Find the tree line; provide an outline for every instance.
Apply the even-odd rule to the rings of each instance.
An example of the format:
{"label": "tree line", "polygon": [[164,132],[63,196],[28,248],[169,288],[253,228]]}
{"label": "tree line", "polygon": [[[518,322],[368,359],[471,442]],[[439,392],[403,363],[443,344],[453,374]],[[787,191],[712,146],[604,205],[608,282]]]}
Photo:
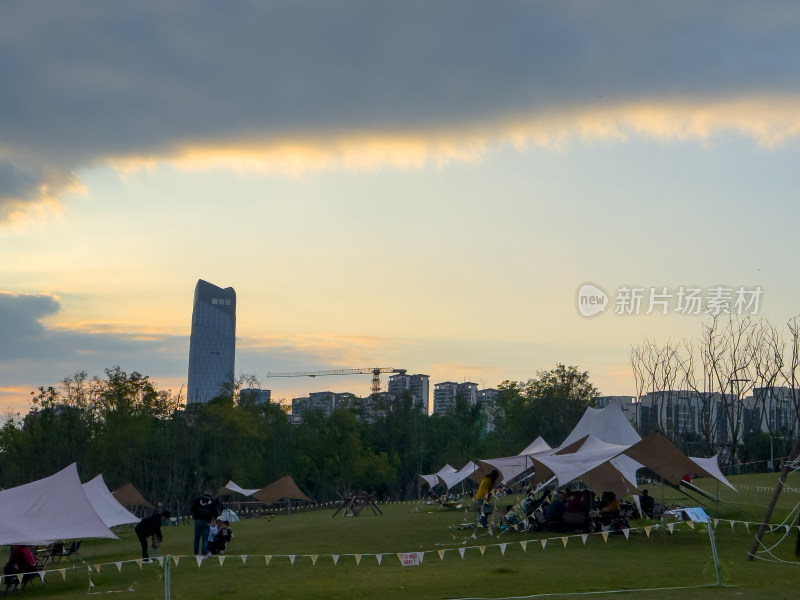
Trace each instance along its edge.
{"label": "tree line", "polygon": [[[320,411],[305,411],[300,425],[291,425],[284,408],[277,403],[258,403],[238,394],[239,384],[208,403],[183,406],[182,394],[160,389],[148,376],[111,367],[100,377],[81,372],[62,380],[58,386],[42,387],[32,394],[29,412],[8,419],[0,430],[0,485],[7,488],[43,478],[76,461],[83,482],[101,473],[112,490],[131,481],[152,503],[160,503],[178,514],[185,513],[192,498],[205,487],[216,489],[231,480],[244,487],[262,487],[289,473],[304,492],[317,501],[333,500],[362,488],[384,499],[415,498],[419,490],[418,474],[435,472],[447,463],[459,469],[470,460],[516,454],[540,435],[551,445],[558,445],[573,428],[598,391],[590,382],[588,372],[560,364],[525,381],[505,381],[499,384],[497,398],[491,406],[474,405],[459,395],[454,406],[445,416],[429,415],[417,407],[409,393],[394,397],[382,394],[377,419],[363,419],[359,401],[326,415]],[[254,377],[241,375],[239,381],[252,387]]]}

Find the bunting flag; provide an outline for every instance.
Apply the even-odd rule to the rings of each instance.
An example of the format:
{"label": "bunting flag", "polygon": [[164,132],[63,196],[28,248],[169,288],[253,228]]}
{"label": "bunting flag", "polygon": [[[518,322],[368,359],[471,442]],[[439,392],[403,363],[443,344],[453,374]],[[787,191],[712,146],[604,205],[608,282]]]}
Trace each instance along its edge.
{"label": "bunting flag", "polygon": [[202,555],[196,555],[195,557],[197,564],[197,565],[199,569],[205,557]]}
{"label": "bunting flag", "polygon": [[332,558],[334,565],[337,565],[339,557],[339,555],[335,554],[331,556],[333,557]]}
{"label": "bunting flag", "polygon": [[746,530],[749,534],[749,523],[747,522],[744,523],[745,525]]}
{"label": "bunting flag", "polygon": [[360,563],[362,554],[356,554],[354,555],[357,567]]}
{"label": "bunting flag", "polygon": [[178,567],[180,556],[179,555],[175,555],[171,558],[173,558],[173,562],[175,567]]}
{"label": "bunting flag", "polygon": [[377,554],[375,555],[377,560],[378,565],[381,565],[382,559],[383,554]]}
{"label": "bunting flag", "polygon": [[651,531],[651,526],[645,526],[644,529],[645,534],[649,539]]}
{"label": "bunting flag", "polygon": [[223,555],[218,555],[219,563],[220,567],[222,567],[225,559],[226,557]]}
{"label": "bunting flag", "polygon": [[561,540],[564,547],[565,548],[567,547],[568,539],[568,537],[561,537]]}
{"label": "bunting flag", "polygon": [[122,567],[122,562],[120,561],[116,561],[115,564],[119,572],[121,573]]}
{"label": "bunting flag", "polygon": [[502,543],[498,546],[500,546],[500,551],[502,556],[503,555],[504,556],[507,544],[506,543]]}
{"label": "bunting flag", "polygon": [[585,533],[581,535],[582,540],[584,545],[585,545],[588,539],[588,534]]}
{"label": "bunting flag", "polygon": [[606,531],[602,531],[601,534],[603,538],[604,542],[608,543],[607,542],[609,533]]}
{"label": "bunting flag", "polygon": [[543,551],[546,547],[547,541],[546,537],[545,539],[540,540]]}
{"label": "bunting flag", "polygon": [[62,576],[62,580],[65,581],[66,579],[66,569],[64,568],[58,569]]}
{"label": "bunting flag", "polygon": [[246,565],[246,563],[248,555],[241,555],[241,559],[243,563],[243,565]]}
{"label": "bunting flag", "polygon": [[156,557],[156,559],[158,562],[160,567],[163,567],[164,559],[163,555],[158,557]]}
{"label": "bunting flag", "polygon": [[425,551],[420,551],[417,553],[419,560],[420,564],[422,563],[424,559]]}
{"label": "bunting flag", "polygon": [[520,544],[524,552],[526,552],[527,541],[520,541]]}
{"label": "bunting flag", "polygon": [[623,531],[623,535],[625,536],[626,540],[629,539],[630,531],[630,529],[628,528],[624,528]]}
{"label": "bunting flag", "polygon": [[41,581],[41,582],[45,583],[46,573],[45,571],[37,571],[38,575]]}
{"label": "bunting flag", "polygon": [[441,561],[442,560],[443,560],[445,552],[445,550],[443,549],[441,549],[437,551]]}
{"label": "bunting flag", "polygon": [[[735,521],[731,520],[730,523],[732,531],[734,530],[734,525]],[[747,529],[747,525],[745,523],[745,525]]]}
{"label": "bunting flag", "polygon": [[312,565],[313,566],[315,566],[318,558],[318,555],[314,554],[313,553],[310,557]]}
{"label": "bunting flag", "polygon": [[289,555],[289,559],[292,566],[294,566],[296,557],[296,555]]}
{"label": "bunting flag", "polygon": [[[100,566],[99,564],[95,564],[94,567],[95,571],[99,574],[100,570]],[[140,568],[141,569],[142,562],[141,559],[139,559],[136,561]]]}
{"label": "bunting flag", "polygon": [[694,523],[693,521],[689,520],[690,521],[686,521],[686,522],[690,529],[694,529],[695,528]]}
{"label": "bunting flag", "polygon": [[462,559],[464,558],[466,548],[462,546],[458,548],[459,553]]}
{"label": "bunting flag", "polygon": [[668,523],[667,526],[667,528],[670,534],[672,534],[674,529],[674,523]]}
{"label": "bunting flag", "polygon": [[479,550],[482,556],[484,555],[486,547],[484,546],[479,546]]}
{"label": "bunting flag", "polygon": [[271,560],[271,555],[266,555],[264,556],[265,560],[265,565],[268,566]]}

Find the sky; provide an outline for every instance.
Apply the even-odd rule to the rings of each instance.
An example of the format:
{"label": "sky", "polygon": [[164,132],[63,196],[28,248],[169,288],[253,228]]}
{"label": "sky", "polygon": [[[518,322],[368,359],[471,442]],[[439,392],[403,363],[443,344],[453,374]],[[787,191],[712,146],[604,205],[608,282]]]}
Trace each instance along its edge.
{"label": "sky", "polygon": [[[0,400],[0,412],[27,411],[31,391],[82,371],[94,376],[113,366],[142,373],[175,393],[186,383],[193,291],[198,278],[237,290],[237,372],[256,376],[277,401],[328,389],[368,395],[371,377],[269,378],[267,373],[384,367],[431,375],[431,383],[469,380],[490,388],[505,380],[526,380],[562,362],[586,370],[603,395],[635,395],[629,352],[646,338],[660,343],[699,336],[720,297],[730,296],[729,310],[782,324],[800,312],[796,266],[800,187],[800,9],[795,1],[500,1],[189,1],[8,1],[0,4]],[[606,309],[589,316],[591,297],[604,297]],[[701,306],[681,303],[692,289]]]}

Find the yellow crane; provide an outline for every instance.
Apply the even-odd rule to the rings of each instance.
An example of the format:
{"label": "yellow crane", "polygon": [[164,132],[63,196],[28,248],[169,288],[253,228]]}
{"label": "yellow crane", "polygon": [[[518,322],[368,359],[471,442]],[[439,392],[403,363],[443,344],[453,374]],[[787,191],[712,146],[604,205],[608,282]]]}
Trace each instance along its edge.
{"label": "yellow crane", "polygon": [[309,377],[343,375],[366,374],[372,374],[372,386],[371,393],[376,394],[380,393],[380,373],[395,373],[404,375],[407,371],[406,369],[388,368],[358,368],[356,369],[344,369],[320,371],[312,371],[281,373],[267,373],[267,377],[300,377],[304,376]]}

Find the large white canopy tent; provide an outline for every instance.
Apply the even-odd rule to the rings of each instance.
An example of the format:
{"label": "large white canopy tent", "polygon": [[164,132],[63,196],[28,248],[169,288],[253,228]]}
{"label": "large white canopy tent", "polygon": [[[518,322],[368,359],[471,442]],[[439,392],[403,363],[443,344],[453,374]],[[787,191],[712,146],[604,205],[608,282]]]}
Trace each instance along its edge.
{"label": "large white canopy tent", "polygon": [[0,514],[3,518],[0,527],[0,545],[24,544],[33,545],[65,539],[90,538],[118,538],[103,521],[90,502],[79,479],[77,467],[75,462],[61,471],[46,478],[0,492]]}
{"label": "large white canopy tent", "polygon": [[437,478],[440,483],[444,485],[447,490],[468,478],[479,468],[473,461],[469,461],[463,467],[456,471],[448,472],[441,472],[437,474]]}
{"label": "large white canopy tent", "polygon": [[230,479],[224,486],[217,491],[217,496],[225,495],[229,493],[238,493],[243,495],[246,497],[251,496],[263,488],[247,489],[243,488],[239,486]]}
{"label": "large white canopy tent", "polygon": [[83,485],[84,492],[95,510],[108,528],[124,524],[137,523],[140,519],[135,515],[128,511],[112,494],[108,487],[107,487],[101,474]]}
{"label": "large white canopy tent", "polygon": [[472,475],[473,479],[479,479],[488,474],[491,470],[496,469],[500,475],[499,481],[508,483],[527,471],[533,466],[532,457],[536,455],[547,454],[552,452],[551,446],[540,436],[530,444],[517,455],[490,459],[483,459],[479,460],[479,470]]}
{"label": "large white canopy tent", "polygon": [[438,476],[443,474],[450,473],[455,473],[457,470],[449,464],[444,465],[437,473],[424,475],[420,474],[419,477],[422,480],[421,483],[427,483],[432,490],[439,483]]}

